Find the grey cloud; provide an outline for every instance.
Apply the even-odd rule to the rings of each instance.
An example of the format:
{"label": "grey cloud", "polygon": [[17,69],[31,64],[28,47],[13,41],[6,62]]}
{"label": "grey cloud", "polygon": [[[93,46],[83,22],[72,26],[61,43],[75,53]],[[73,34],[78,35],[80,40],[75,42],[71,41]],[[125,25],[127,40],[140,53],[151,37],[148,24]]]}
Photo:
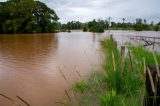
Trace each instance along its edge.
{"label": "grey cloud", "polygon": [[[85,22],[93,19],[99,19],[97,18],[105,19],[110,16],[111,16],[114,21],[122,21],[123,16],[126,20],[130,21],[134,21],[136,17],[137,18],[144,18],[150,21],[160,21],[160,0],[39,0],[47,4],[49,7],[54,9],[60,18],[61,23],[62,22],[65,22],[73,20],[77,20]],[[5,0],[0,0],[0,1],[4,1]]]}
{"label": "grey cloud", "polygon": [[[149,20],[153,19],[154,20],[158,21],[160,17],[160,11],[159,13],[160,7],[158,4],[160,4],[160,1],[158,0],[87,0],[81,1],[83,0],[60,0],[57,5],[56,2],[50,3],[52,2],[48,3],[46,2],[50,7],[55,9],[60,17],[62,22],[70,21],[71,20],[75,20],[88,21],[94,18],[99,19],[97,18],[101,18],[104,19],[110,16],[113,17],[114,20],[117,21],[124,17],[129,19],[130,18],[132,19],[140,17],[141,18],[145,18]],[[45,0],[44,1],[45,3]]]}

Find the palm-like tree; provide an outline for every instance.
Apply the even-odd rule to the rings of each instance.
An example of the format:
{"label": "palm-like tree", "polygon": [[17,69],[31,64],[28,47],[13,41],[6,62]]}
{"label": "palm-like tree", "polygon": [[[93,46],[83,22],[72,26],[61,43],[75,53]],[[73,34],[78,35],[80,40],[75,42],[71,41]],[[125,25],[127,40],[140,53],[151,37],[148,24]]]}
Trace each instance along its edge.
{"label": "palm-like tree", "polygon": [[122,18],[123,24],[125,22],[125,18]]}

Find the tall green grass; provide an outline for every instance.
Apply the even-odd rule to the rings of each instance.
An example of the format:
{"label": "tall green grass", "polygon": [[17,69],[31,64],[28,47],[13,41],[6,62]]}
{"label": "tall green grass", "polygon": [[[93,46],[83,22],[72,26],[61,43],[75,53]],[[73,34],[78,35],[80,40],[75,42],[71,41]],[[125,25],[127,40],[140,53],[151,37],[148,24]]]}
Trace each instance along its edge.
{"label": "tall green grass", "polygon": [[[97,71],[90,75],[88,79],[75,84],[72,89],[78,94],[78,101],[79,105],[84,106],[142,106],[143,104],[145,93],[145,83],[144,60],[145,58],[145,63],[146,65],[150,65],[155,64],[154,58],[153,57],[153,53],[148,51],[143,48],[130,45],[127,48],[128,51],[132,51],[130,56],[127,52],[123,66],[124,64],[124,68],[125,69],[121,70],[121,55],[120,51],[117,47],[117,46],[116,42],[112,39],[104,39],[101,43],[105,57],[104,62],[101,68]],[[156,57],[158,61],[159,64],[160,62],[160,56],[156,52]]]}

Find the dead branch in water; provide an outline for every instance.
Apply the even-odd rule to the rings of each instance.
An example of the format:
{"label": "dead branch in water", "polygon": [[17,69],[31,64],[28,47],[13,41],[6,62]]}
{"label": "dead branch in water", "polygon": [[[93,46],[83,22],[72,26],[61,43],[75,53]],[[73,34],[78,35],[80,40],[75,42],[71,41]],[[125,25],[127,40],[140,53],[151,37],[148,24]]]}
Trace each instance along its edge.
{"label": "dead branch in water", "polygon": [[77,69],[76,72],[80,78],[82,77],[79,71]]}
{"label": "dead branch in water", "polygon": [[9,97],[3,94],[0,94],[0,96],[4,97],[5,98],[14,103],[15,103],[15,101]]}
{"label": "dead branch in water", "polygon": [[71,98],[68,93],[66,89],[65,92],[70,101],[71,101]]}
{"label": "dead branch in water", "polygon": [[61,70],[59,66],[58,69],[60,72],[62,76],[66,81],[67,79]]}
{"label": "dead branch in water", "polygon": [[15,96],[28,106],[30,106],[27,102],[20,97],[19,96]]}
{"label": "dead branch in water", "polygon": [[[1,96],[12,102],[15,106],[16,104],[16,102],[11,98],[5,95],[0,93],[0,97]],[[21,106],[19,104],[16,105]]]}

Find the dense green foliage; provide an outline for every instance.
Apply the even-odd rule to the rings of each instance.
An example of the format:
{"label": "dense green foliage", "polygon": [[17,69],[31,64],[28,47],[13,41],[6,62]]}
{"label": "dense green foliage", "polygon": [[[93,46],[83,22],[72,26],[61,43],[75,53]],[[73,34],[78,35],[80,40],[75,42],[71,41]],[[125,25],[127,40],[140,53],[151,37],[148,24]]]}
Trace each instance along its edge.
{"label": "dense green foliage", "polygon": [[60,24],[60,27],[61,31],[73,30],[82,29],[83,29],[84,32],[90,31],[91,32],[104,32],[104,29],[108,29],[109,23],[108,25],[108,21],[98,20],[99,21],[94,20],[86,23],[84,23],[77,21],[73,21],[69,22],[66,24]]}
{"label": "dense green foliage", "polygon": [[124,30],[129,28],[133,28],[133,23],[128,22],[128,23],[123,22],[125,23],[118,22],[117,23],[115,22],[111,22],[111,29],[119,29],[120,28]]}
{"label": "dense green foliage", "polygon": [[158,25],[156,26],[154,26],[154,31],[159,31],[159,29],[160,29]]}
{"label": "dense green foliage", "polygon": [[72,21],[70,22],[66,23],[68,24],[63,24],[59,23],[59,30],[63,32],[67,31],[74,30],[82,29],[83,25],[81,22],[77,21]]}
{"label": "dense green foliage", "polygon": [[111,22],[111,29],[118,30],[130,30],[141,31],[145,30],[143,31],[155,30],[153,28],[157,26],[159,23],[160,25],[160,22],[154,25],[154,24],[153,20],[150,24],[146,22],[148,21],[146,19],[142,20],[141,18],[137,18],[135,22],[131,23],[132,22],[125,22],[125,21],[124,17],[122,20],[123,22],[122,23],[120,22],[115,23],[117,22]]}
{"label": "dense green foliage", "polygon": [[151,26],[154,26],[152,25],[148,25],[146,20],[144,18],[144,22],[143,23],[142,19],[138,18],[137,20],[136,18],[136,24],[134,26],[134,30],[138,31],[147,30],[151,30]]}
{"label": "dense green foliage", "polygon": [[124,18],[122,18],[122,22],[116,22],[112,21],[109,19],[104,20],[98,19],[100,20],[95,20],[84,23],[77,21],[73,21],[69,22],[66,24],[60,24],[60,27],[61,31],[73,30],[77,29],[81,29],[82,31],[82,28],[84,32],[88,31],[93,32],[104,32],[104,30],[130,30],[141,31],[146,30],[144,31],[152,30],[156,30],[154,31],[158,30],[157,24],[159,27],[160,23],[160,22],[154,25],[154,22],[153,21],[149,24],[146,19],[137,18],[135,22],[124,22],[127,20]]}
{"label": "dense green foliage", "polygon": [[67,27],[69,30],[73,30],[80,29],[82,25],[81,24],[79,21],[72,21],[67,23]]}
{"label": "dense green foliage", "polygon": [[56,30],[57,24],[58,19],[59,19],[54,10],[53,10],[49,8],[43,3],[39,1],[29,0],[9,0],[5,2],[0,2],[0,33],[24,33],[41,32],[53,32]]}
{"label": "dense green foliage", "polygon": [[136,19],[136,24],[134,26],[134,30],[138,31],[142,31],[143,30],[143,26],[142,21],[141,19]]}
{"label": "dense green foliage", "polygon": [[100,32],[98,33],[103,32],[104,32],[105,24],[103,22],[99,21],[96,21],[94,20],[88,23],[88,27],[90,32]]}
{"label": "dense green foliage", "polygon": [[83,32],[87,32],[88,30],[88,29],[85,25],[83,28]]}
{"label": "dense green foliage", "polygon": [[[131,51],[131,57],[127,52],[124,63],[123,75],[121,72],[121,64],[120,59],[121,61],[121,55],[117,47],[117,44],[111,39],[103,39],[105,40],[101,41],[101,45],[102,45],[105,57],[104,63],[102,67],[99,71],[97,71],[90,76],[86,81],[81,81],[80,83],[76,83],[73,87],[74,91],[75,91],[81,94],[77,99],[79,104],[82,106],[94,106],[92,105],[101,106],[142,106],[143,104],[145,93],[146,95],[145,88],[145,71],[144,66],[147,65],[151,65],[155,64],[155,63],[152,52],[150,52],[141,47],[137,47],[130,45],[128,46],[128,50]],[[158,61],[158,64],[160,64],[160,55],[156,52],[156,57]],[[145,60],[145,65],[144,62],[144,58]],[[131,65],[132,62],[132,67]]]}

